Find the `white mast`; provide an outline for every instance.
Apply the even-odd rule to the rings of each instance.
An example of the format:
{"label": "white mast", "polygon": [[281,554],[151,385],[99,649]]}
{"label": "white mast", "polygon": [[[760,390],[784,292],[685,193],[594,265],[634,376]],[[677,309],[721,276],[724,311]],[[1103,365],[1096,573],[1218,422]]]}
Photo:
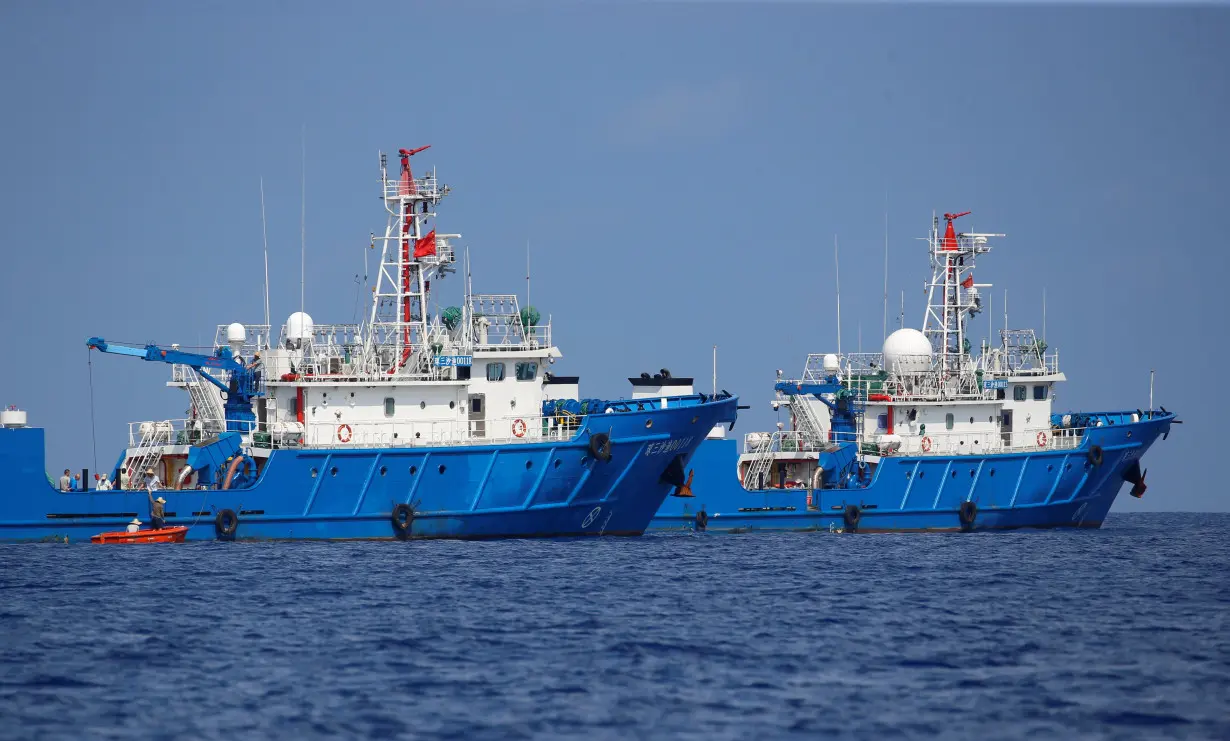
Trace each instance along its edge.
{"label": "white mast", "polygon": [[301,301],[300,312],[305,312],[305,275],[306,253],[305,221],[306,207],[306,160],[305,123],[301,127]]}
{"label": "white mast", "polygon": [[887,313],[889,266],[889,249],[888,226],[887,191],[886,192],[885,203],[884,226],[884,279],[883,308],[883,339],[887,339]]}
{"label": "white mast", "polygon": [[834,248],[835,270],[837,312],[836,316],[837,332],[837,353],[839,357],[841,353],[841,310],[840,287],[838,249],[837,235],[835,233],[834,238]]}
{"label": "white mast", "polygon": [[261,209],[265,277],[264,284],[264,321],[267,328],[265,340],[265,346],[267,350],[271,346],[270,339],[268,335],[272,331],[270,313],[268,256],[267,233],[264,192],[263,189],[263,177],[260,178]]}
{"label": "white mast", "polygon": [[716,382],[717,374],[716,365],[717,347],[716,343],[713,347],[713,395],[716,396],[717,390],[717,380]]}

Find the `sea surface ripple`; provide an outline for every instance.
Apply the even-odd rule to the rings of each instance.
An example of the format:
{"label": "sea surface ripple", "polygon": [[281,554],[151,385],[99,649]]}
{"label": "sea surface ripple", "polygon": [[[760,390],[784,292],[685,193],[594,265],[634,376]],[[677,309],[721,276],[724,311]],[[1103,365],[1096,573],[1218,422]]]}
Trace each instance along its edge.
{"label": "sea surface ripple", "polygon": [[750,534],[495,542],[204,543],[173,546],[0,545],[0,739],[159,738],[638,738],[672,736],[711,739],[788,737],[997,739],[1230,738],[1230,515],[1114,514],[1100,531],[919,535]]}

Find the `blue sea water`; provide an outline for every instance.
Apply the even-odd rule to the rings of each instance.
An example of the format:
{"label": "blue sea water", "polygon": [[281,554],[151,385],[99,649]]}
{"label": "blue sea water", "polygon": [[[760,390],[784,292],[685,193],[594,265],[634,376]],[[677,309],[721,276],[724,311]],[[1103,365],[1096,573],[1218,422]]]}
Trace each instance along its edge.
{"label": "blue sea water", "polygon": [[1102,530],[924,535],[751,534],[499,542],[222,543],[128,546],[0,545],[0,739],[154,738],[636,738],[678,736],[710,739],[787,737],[1007,739],[1042,738],[1230,738],[1230,515],[1112,515]]}

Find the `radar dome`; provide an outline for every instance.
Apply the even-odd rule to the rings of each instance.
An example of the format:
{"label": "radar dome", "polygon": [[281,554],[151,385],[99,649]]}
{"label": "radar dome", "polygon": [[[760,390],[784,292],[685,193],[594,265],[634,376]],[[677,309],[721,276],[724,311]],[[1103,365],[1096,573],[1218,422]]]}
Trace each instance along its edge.
{"label": "radar dome", "polygon": [[822,363],[823,370],[828,373],[833,374],[839,372],[839,361],[836,355],[831,353],[823,356]]}
{"label": "radar dome", "polygon": [[228,343],[238,343],[242,345],[246,340],[246,331],[244,327],[241,323],[235,322],[227,326],[226,334]]}
{"label": "radar dome", "polygon": [[314,330],[314,326],[312,318],[306,312],[294,312],[289,317],[286,322],[287,339],[296,342],[308,340],[312,337]]}
{"label": "radar dome", "polygon": [[924,333],[912,328],[902,328],[889,335],[884,342],[882,350],[884,366],[889,373],[898,374],[911,374],[924,373],[930,369],[932,358],[931,343]]}

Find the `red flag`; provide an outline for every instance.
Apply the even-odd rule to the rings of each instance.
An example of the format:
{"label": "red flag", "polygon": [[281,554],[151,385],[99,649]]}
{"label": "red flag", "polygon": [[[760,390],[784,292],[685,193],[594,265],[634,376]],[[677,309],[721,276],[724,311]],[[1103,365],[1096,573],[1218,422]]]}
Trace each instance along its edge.
{"label": "red flag", "polygon": [[422,257],[436,254],[436,234],[434,228],[425,236],[416,240],[413,256],[417,259]]}
{"label": "red flag", "polygon": [[968,289],[973,287],[974,283],[974,279],[971,272],[961,283],[961,287]]}

